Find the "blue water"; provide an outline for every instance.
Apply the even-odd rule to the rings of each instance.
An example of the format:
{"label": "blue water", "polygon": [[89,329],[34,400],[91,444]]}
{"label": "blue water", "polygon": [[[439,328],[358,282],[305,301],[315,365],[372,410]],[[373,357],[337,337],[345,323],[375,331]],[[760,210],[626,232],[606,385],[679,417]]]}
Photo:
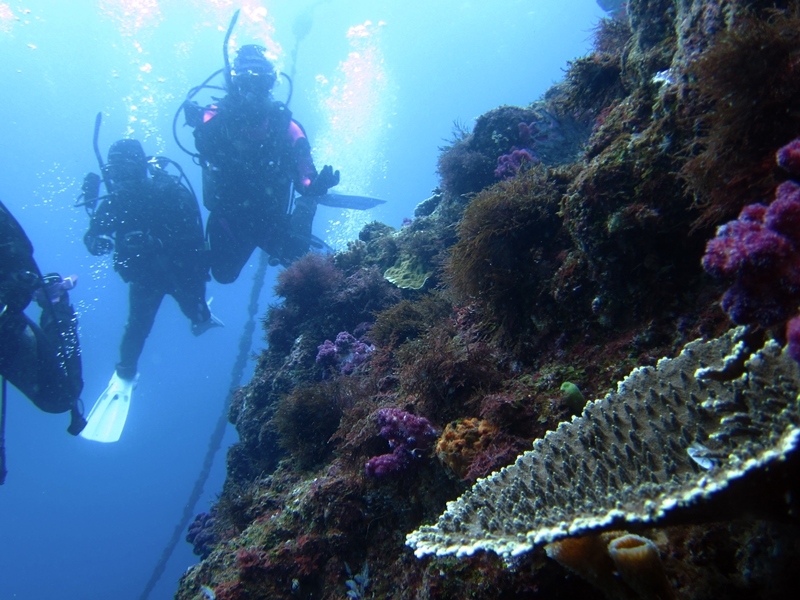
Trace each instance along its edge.
{"label": "blue water", "polygon": [[[366,221],[376,219],[397,227],[437,185],[436,159],[456,120],[470,127],[477,116],[502,104],[529,104],[560,78],[567,61],[587,52],[592,28],[602,14],[594,0],[494,0],[490,2],[447,0],[341,0],[299,2],[231,3],[226,0],[42,0],[26,2],[0,0],[0,80],[3,92],[0,123],[0,197],[29,233],[41,269],[80,276],[71,298],[79,311],[85,385],[83,399],[89,408],[111,378],[127,310],[127,290],[107,260],[90,257],[81,242],[89,217],[73,205],[85,173],[98,168],[91,145],[95,113],[104,113],[99,143],[103,153],[112,141],[130,135],[142,140],[147,154],[165,154],[181,162],[199,193],[199,169],[177,148],[171,134],[172,117],[189,89],[222,65],[222,39],[235,8],[243,7],[233,42],[267,44],[281,69],[295,73],[291,109],[309,133],[318,168],[328,162],[343,172],[340,191],[380,197],[388,202],[367,215],[320,208],[314,231],[335,247],[343,247]],[[209,284],[213,312],[227,324],[195,339],[172,298],[166,298],[139,364],[141,377],[122,439],[117,444],[97,444],[66,434],[67,416],[43,414],[11,387],[6,442],[9,475],[0,492],[0,600],[94,600],[139,598],[183,511],[228,390],[256,262],[256,253],[235,284]],[[150,598],[171,598],[182,572],[197,560],[182,540]],[[224,450],[237,439],[230,425],[204,494],[194,512],[208,510],[224,481]],[[260,303],[261,311],[270,303],[275,271],[270,269]],[[292,27],[302,14],[311,28],[298,44]],[[179,129],[180,140],[192,148],[189,129]],[[264,346],[260,328],[251,348],[256,352]]]}

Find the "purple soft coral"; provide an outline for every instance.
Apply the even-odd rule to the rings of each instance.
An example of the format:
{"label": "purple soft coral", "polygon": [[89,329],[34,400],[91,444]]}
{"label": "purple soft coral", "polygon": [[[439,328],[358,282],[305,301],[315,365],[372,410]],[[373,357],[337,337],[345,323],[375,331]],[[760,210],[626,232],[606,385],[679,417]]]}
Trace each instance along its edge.
{"label": "purple soft coral", "polygon": [[417,416],[397,408],[384,408],[379,410],[377,414],[378,422],[381,427],[380,433],[389,443],[392,453],[373,457],[367,462],[365,467],[367,475],[373,477],[381,477],[404,470],[411,463],[412,459],[418,458],[427,451],[439,435],[437,431],[426,418]]}
{"label": "purple soft coral", "polygon": [[207,558],[211,553],[213,549],[220,541],[215,532],[216,521],[214,508],[210,513],[201,513],[196,516],[192,524],[189,525],[186,537],[186,541],[193,545],[193,553],[203,559]]}
{"label": "purple soft coral", "polygon": [[373,346],[358,339],[348,332],[344,331],[338,334],[334,343],[326,339],[318,348],[316,359],[317,364],[324,367],[337,367],[341,374],[351,374],[356,367],[364,363],[374,350]]}
{"label": "purple soft coral", "polygon": [[519,149],[513,146],[511,152],[500,156],[497,160],[497,167],[494,172],[495,176],[499,178],[506,179],[516,176],[520,169],[532,165],[536,164],[540,161],[527,149]]}
{"label": "purple soft coral", "polygon": [[334,366],[337,361],[337,350],[335,344],[329,340],[326,340],[318,346],[318,353],[316,357],[316,363],[324,367]]}
{"label": "purple soft coral", "polygon": [[[703,267],[714,276],[733,280],[733,284],[723,297],[722,306],[734,321],[741,324],[757,324],[768,327],[784,323],[791,318],[786,336],[791,338],[790,349],[800,354],[800,323],[793,324],[800,300],[800,184],[790,180],[777,187],[774,201],[769,206],[754,204],[744,207],[738,219],[720,227],[715,238],[708,242],[703,260]],[[800,137],[777,152],[778,164],[794,174],[800,174]]]}
{"label": "purple soft coral", "polygon": [[800,176],[800,138],[797,138],[781,148],[776,154],[776,158],[778,165],[795,177]]}

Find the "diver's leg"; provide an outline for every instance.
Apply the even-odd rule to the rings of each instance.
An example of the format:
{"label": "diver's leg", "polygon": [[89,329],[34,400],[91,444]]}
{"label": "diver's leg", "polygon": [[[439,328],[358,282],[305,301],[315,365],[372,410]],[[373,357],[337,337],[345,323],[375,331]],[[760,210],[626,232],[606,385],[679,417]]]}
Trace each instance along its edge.
{"label": "diver's leg", "polygon": [[210,244],[210,255],[211,273],[214,279],[220,283],[231,283],[236,280],[243,267],[251,255],[256,246],[248,232],[250,228],[238,223],[227,217],[221,216],[212,211],[209,216],[207,224],[207,232]]}
{"label": "diver's leg", "polygon": [[61,390],[60,395],[73,401],[77,400],[83,389],[81,350],[78,335],[78,321],[73,307],[70,303],[68,294],[65,289],[61,294],[59,300],[55,302],[40,303],[42,310],[40,318],[40,327],[44,334],[58,351],[60,371],[64,374],[60,386]]}
{"label": "diver's leg", "polygon": [[117,374],[121,379],[131,380],[135,378],[137,371],[138,360],[143,350],[145,341],[151,331],[159,307],[165,293],[161,289],[142,282],[132,281],[129,288],[129,315],[120,347],[120,360],[116,367]]}
{"label": "diver's leg", "polygon": [[185,280],[171,292],[178,303],[182,312],[191,320],[191,332],[197,337],[212,328],[225,326],[222,322],[211,313],[210,308],[205,300],[206,280]]}
{"label": "diver's leg", "polygon": [[72,408],[80,392],[81,383],[76,392],[70,381],[64,363],[59,360],[58,349],[43,331],[24,314],[18,314],[7,318],[3,325],[3,344],[0,353],[0,373],[36,405],[41,410],[51,413],[63,413]]}
{"label": "diver's leg", "polygon": [[176,299],[183,314],[194,324],[202,323],[208,320],[212,315],[205,299],[206,285],[205,280],[185,280],[180,282],[171,294]]}
{"label": "diver's leg", "polygon": [[292,261],[308,252],[311,238],[313,221],[317,208],[317,201],[315,197],[309,196],[298,196],[295,200],[295,207],[290,220],[289,234],[285,240],[282,259]]}

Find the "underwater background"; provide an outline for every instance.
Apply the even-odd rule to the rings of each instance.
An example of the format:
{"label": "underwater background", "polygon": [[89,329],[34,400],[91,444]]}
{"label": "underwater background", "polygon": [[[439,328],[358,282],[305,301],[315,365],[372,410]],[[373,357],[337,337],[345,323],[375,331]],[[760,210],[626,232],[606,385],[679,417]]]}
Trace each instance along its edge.
{"label": "underwater background", "polygon": [[[80,283],[70,296],[79,313],[85,387],[82,397],[88,411],[112,374],[127,313],[127,291],[108,259],[89,256],[81,240],[89,219],[75,204],[84,174],[98,169],[91,145],[95,114],[103,113],[99,139],[102,155],[115,139],[131,136],[141,140],[148,155],[166,155],[180,163],[200,194],[200,171],[172,140],[172,119],[188,91],[222,66],[222,40],[235,9],[242,11],[231,42],[265,44],[295,84],[290,108],[308,132],[317,167],[330,163],[343,173],[338,192],[377,196],[387,203],[365,214],[319,208],[314,231],[337,250],[345,250],[366,223],[376,220],[398,229],[441,182],[436,167],[441,148],[460,131],[471,130],[477,117],[501,105],[527,106],[563,77],[568,62],[591,51],[594,29],[605,13],[594,0],[403,1],[339,0],[304,2],[232,2],[225,0],[13,0],[0,3],[0,80],[4,94],[0,130],[0,197],[26,230],[41,270],[78,275]],[[0,599],[139,599],[183,513],[229,391],[257,260],[256,253],[235,284],[208,283],[213,312],[227,325],[195,339],[173,300],[165,299],[139,364],[141,375],[123,437],[115,444],[101,445],[67,435],[67,416],[45,415],[10,387],[6,435],[8,479],[0,491]],[[186,569],[200,560],[182,538],[148,597],[172,598]],[[223,489],[226,449],[239,438],[230,425],[194,513],[207,512]],[[277,300],[272,294],[277,270],[270,269],[259,302],[259,317]],[[182,143],[192,149],[191,135],[180,117],[177,130]],[[251,345],[255,354],[267,346],[259,327]],[[275,93],[279,99],[289,92],[285,83]]]}

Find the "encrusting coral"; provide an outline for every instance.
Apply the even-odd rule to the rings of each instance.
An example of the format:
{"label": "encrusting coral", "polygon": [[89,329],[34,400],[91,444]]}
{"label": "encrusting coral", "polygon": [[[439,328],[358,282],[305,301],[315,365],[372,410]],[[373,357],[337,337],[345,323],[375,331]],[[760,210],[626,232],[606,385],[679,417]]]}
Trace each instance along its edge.
{"label": "encrusting coral", "polygon": [[476,456],[487,449],[493,438],[498,432],[498,427],[487,420],[471,418],[452,422],[447,425],[436,443],[436,455],[455,475],[462,479],[466,477],[472,463]]}
{"label": "encrusting coral", "polygon": [[773,340],[752,354],[748,347],[741,328],[711,342],[693,341],[675,359],[662,359],[656,367],[637,368],[606,397],[588,404],[582,415],[548,433],[513,464],[476,483],[472,489],[449,505],[435,525],[422,527],[406,536],[416,555],[470,555],[479,550],[489,550],[508,558],[527,552],[539,544],[589,532],[624,526],[660,524],[704,509],[704,502],[723,492],[744,476],[768,469],[775,470],[788,459],[800,440],[800,369]]}

